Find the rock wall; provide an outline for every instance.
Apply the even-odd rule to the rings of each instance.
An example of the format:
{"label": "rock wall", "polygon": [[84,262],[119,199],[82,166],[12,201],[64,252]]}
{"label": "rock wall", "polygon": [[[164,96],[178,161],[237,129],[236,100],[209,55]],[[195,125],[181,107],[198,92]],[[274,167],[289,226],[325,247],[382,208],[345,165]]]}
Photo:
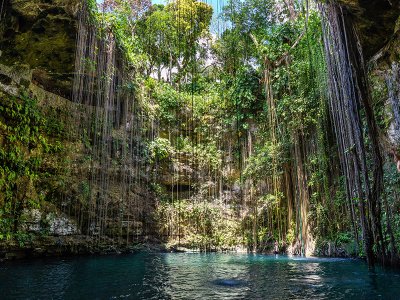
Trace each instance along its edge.
{"label": "rock wall", "polygon": [[386,45],[392,38],[398,24],[398,18],[400,14],[400,0],[395,0],[338,0],[348,17],[352,18],[358,30],[362,48],[367,61]]}
{"label": "rock wall", "polygon": [[[30,81],[42,87],[46,90],[69,98],[71,93],[74,67],[77,22],[76,17],[81,1],[77,0],[38,0],[34,1],[18,0],[3,0],[3,14],[0,29],[0,63],[11,69],[14,75],[24,74],[24,81],[18,82],[24,86]],[[3,82],[8,78],[3,78]]]}
{"label": "rock wall", "polygon": [[375,110],[381,130],[385,133],[380,138],[384,151],[394,157],[394,163],[398,165],[398,171],[400,172],[400,125],[399,99],[400,95],[398,89],[400,82],[400,75],[398,66],[398,62],[400,57],[400,0],[385,1],[377,0],[338,0],[346,17],[351,19],[357,30],[366,63],[368,63],[370,75],[370,84],[372,91]]}
{"label": "rock wall", "polygon": [[[84,119],[83,113],[91,110],[91,106],[73,101],[73,88],[75,79],[77,42],[80,12],[82,8],[82,0],[0,0],[0,106],[9,107],[13,102],[23,103],[25,99],[34,99],[38,106],[37,113],[43,117],[44,126],[42,136],[47,142],[55,145],[59,143],[61,151],[51,151],[46,153],[43,146],[21,145],[27,161],[32,157],[38,157],[41,161],[37,178],[31,180],[15,171],[21,178],[15,185],[16,189],[21,191],[19,198],[7,199],[2,195],[2,187],[0,183],[0,209],[8,202],[15,206],[12,210],[19,213],[11,212],[3,216],[12,220],[17,216],[19,220],[8,226],[15,235],[14,239],[9,239],[10,229],[4,234],[0,223],[0,241],[7,239],[11,243],[0,245],[0,257],[10,249],[15,249],[21,246],[38,253],[44,249],[59,249],[64,242],[70,245],[60,252],[76,252],[82,248],[84,252],[93,252],[113,244],[117,247],[133,242],[133,235],[138,242],[155,232],[150,214],[154,208],[154,202],[148,191],[149,174],[143,170],[125,169],[122,174],[120,165],[116,158],[121,156],[119,150],[122,144],[119,131],[113,128],[110,132],[110,138],[103,142],[112,144],[112,155],[100,157],[110,166],[106,171],[102,167],[101,176],[112,180],[112,186],[105,192],[101,190],[103,186],[94,179],[100,172],[91,152],[93,137],[84,134],[83,126],[93,126],[94,121],[89,118]],[[12,123],[0,114],[0,150],[10,151],[7,136]],[[92,222],[96,218],[101,219],[104,236],[100,236],[98,226]],[[133,190],[127,190],[121,183],[121,175],[128,181]],[[97,209],[100,190],[104,198],[101,210]],[[21,193],[28,182],[31,188],[29,193]],[[99,108],[100,117],[95,120],[102,124],[102,112]],[[139,150],[135,148],[132,153],[139,155]],[[121,59],[121,53],[117,53],[117,60]],[[60,128],[47,128],[48,125]],[[17,239],[23,242],[14,244]],[[40,240],[45,235],[46,241]]]}

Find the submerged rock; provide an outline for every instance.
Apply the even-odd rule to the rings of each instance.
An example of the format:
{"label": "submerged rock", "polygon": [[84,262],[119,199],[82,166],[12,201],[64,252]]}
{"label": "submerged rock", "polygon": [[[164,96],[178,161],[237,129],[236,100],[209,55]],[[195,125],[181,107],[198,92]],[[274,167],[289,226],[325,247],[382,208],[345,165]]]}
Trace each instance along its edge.
{"label": "submerged rock", "polygon": [[234,279],[218,279],[213,281],[213,284],[221,286],[229,287],[233,287],[240,286],[244,285],[246,283],[242,280]]}

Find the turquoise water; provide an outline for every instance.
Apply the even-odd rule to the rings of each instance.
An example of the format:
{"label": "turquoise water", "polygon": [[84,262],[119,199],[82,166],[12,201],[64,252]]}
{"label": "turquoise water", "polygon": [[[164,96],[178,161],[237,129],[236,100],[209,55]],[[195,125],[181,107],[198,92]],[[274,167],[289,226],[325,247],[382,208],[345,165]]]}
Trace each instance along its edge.
{"label": "turquoise water", "polygon": [[400,273],[378,269],[371,273],[362,261],[343,259],[308,259],[245,254],[212,254],[166,253],[162,254],[140,253],[130,255],[87,257],[25,261],[0,264],[0,299],[184,299],[400,299]]}

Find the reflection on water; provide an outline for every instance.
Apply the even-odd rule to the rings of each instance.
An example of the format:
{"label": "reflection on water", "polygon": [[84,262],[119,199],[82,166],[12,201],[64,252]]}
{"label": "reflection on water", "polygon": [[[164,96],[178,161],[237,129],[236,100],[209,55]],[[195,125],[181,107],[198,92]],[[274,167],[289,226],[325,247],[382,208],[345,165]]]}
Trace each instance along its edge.
{"label": "reflection on water", "polygon": [[0,299],[119,299],[123,298],[134,299],[289,299],[394,299],[399,296],[400,286],[400,273],[380,270],[371,273],[363,262],[343,259],[312,259],[239,254],[151,254],[141,253],[136,255],[72,258],[61,260],[52,259],[0,264]]}

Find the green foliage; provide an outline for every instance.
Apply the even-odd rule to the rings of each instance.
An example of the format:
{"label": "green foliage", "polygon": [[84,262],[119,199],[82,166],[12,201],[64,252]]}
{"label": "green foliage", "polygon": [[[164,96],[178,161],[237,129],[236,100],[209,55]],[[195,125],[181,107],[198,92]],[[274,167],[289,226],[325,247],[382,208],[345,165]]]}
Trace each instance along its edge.
{"label": "green foliage", "polygon": [[384,212],[383,216],[382,221],[386,223],[390,222],[392,227],[392,231],[394,239],[394,246],[391,241],[390,233],[386,231],[386,239],[388,242],[390,250],[393,250],[393,246],[400,250],[400,215],[397,213],[400,209],[400,174],[397,170],[395,165],[389,159],[384,166],[384,192],[383,196],[384,202]]}
{"label": "green foliage", "polygon": [[[169,231],[179,232],[182,237],[179,245],[204,251],[231,249],[236,246],[240,245],[239,231],[240,229],[240,222],[236,219],[232,217],[229,208],[220,203],[200,202],[191,202],[182,200],[182,201],[172,203],[168,202],[163,202],[159,204],[156,218],[161,226],[161,234],[165,234]],[[177,239],[169,243],[178,244]]]}
{"label": "green foliage", "polygon": [[168,84],[164,83],[165,84],[161,83],[156,85],[152,91],[152,96],[155,100],[158,105],[158,110],[157,117],[167,125],[174,125],[178,122],[179,118],[180,108],[188,105],[189,101],[188,95],[183,95],[177,91],[172,87]]}
{"label": "green foliage", "polygon": [[50,136],[59,137],[62,133],[62,128],[56,128],[54,125],[54,119],[47,120],[43,115],[41,109],[39,108],[36,100],[24,95],[19,98],[11,97],[2,93],[0,96],[0,136],[1,134],[0,144],[0,233],[2,237],[10,238],[10,234],[17,232],[23,208],[38,208],[44,197],[36,188],[48,174],[43,169],[43,161],[47,155],[54,153],[58,153],[63,150],[60,142],[56,140],[50,140]]}
{"label": "green foliage", "polygon": [[[321,26],[319,16],[312,10],[308,16],[299,14],[298,18],[289,22],[284,21],[284,12],[277,16],[273,1],[262,0],[242,1],[231,0],[224,9],[222,18],[232,24],[210,47],[219,66],[210,66],[210,72],[192,78],[192,82],[175,85],[149,80],[148,89],[156,108],[156,117],[160,120],[163,138],[156,139],[152,146],[154,158],[178,162],[180,155],[188,153],[188,166],[198,168],[197,172],[213,172],[226,167],[223,160],[225,148],[217,146],[229,142],[237,172],[218,174],[231,183],[241,181],[242,188],[252,183],[258,200],[245,203],[248,211],[242,224],[242,236],[249,247],[257,240],[267,245],[271,238],[281,236],[278,220],[286,213],[284,188],[281,184],[283,175],[290,169],[296,173],[296,161],[302,157],[292,157],[297,143],[301,148],[305,139],[315,141],[317,151],[308,154],[303,163],[307,178],[306,187],[298,186],[293,189],[309,188],[310,206],[309,218],[318,236],[332,236],[338,221],[346,216],[340,212],[346,203],[337,197],[330,205],[330,195],[336,193],[341,198],[342,186],[336,182],[331,191],[329,185],[329,155],[324,127],[326,123],[325,89],[323,85],[325,69],[322,52]],[[174,67],[179,66],[170,58],[176,55],[173,51],[174,38],[168,24],[177,26],[168,15],[172,6],[156,6],[150,10],[139,26],[148,40],[141,39],[146,53],[153,57],[153,64],[158,71],[172,63]],[[279,220],[286,228],[286,240],[290,243],[295,241],[298,233],[291,220]],[[268,107],[265,68],[269,68],[271,87],[276,108]],[[265,180],[276,182],[275,191],[262,191],[259,187]],[[275,125],[268,122],[272,109],[276,116]],[[335,222],[329,222],[329,211],[334,209]],[[264,218],[274,218],[269,227],[264,226]],[[247,224],[257,223],[256,238],[253,228]],[[192,70],[198,71],[203,62],[199,62]],[[250,151],[249,147],[253,148],[248,156],[243,156],[242,151]],[[187,48],[199,53],[200,49],[193,46]],[[183,26],[191,26],[181,18]],[[346,222],[343,228],[349,228]]]}
{"label": "green foliage", "polygon": [[238,130],[245,130],[249,128],[249,124],[253,121],[263,108],[264,97],[261,91],[259,82],[261,81],[256,71],[249,68],[245,69],[241,69],[237,72],[236,76],[227,80],[226,85],[227,102],[226,107],[232,117],[238,128]]}
{"label": "green foliage", "polygon": [[258,145],[255,150],[254,154],[248,158],[246,167],[243,173],[245,179],[249,178],[258,179],[262,179],[273,175],[274,169],[273,161],[278,160],[277,164],[282,166],[283,160],[282,149],[279,144],[274,144],[270,142],[267,142],[263,145]]}
{"label": "green foliage", "polygon": [[195,53],[204,52],[200,40],[208,35],[209,28],[213,11],[211,6],[201,1],[187,0],[172,1],[165,6],[161,5],[155,5],[151,7],[137,24],[137,35],[143,52],[148,54],[149,63],[147,69],[147,75],[156,71],[160,80],[162,69],[168,69],[171,82],[172,69],[177,68],[175,81],[180,82],[182,77],[189,73],[194,73],[193,70],[198,68],[199,63]]}
{"label": "green foliage", "polygon": [[[314,236],[323,241],[330,240],[343,245],[352,240],[351,225],[346,207],[346,187],[335,166],[337,158],[326,106],[325,67],[322,51],[321,24],[319,16],[312,8],[306,13],[296,8],[296,18],[288,18],[288,12],[271,0],[229,0],[220,18],[230,25],[220,35],[211,38],[210,27],[213,11],[211,6],[201,1],[189,0],[171,1],[164,5],[150,5],[149,1],[107,0],[100,11],[95,0],[88,2],[91,22],[99,28],[98,37],[108,39],[112,35],[125,59],[126,75],[130,77],[130,83],[124,86],[143,108],[146,123],[138,130],[157,136],[140,149],[139,155],[153,167],[173,171],[174,186],[153,182],[149,184],[158,201],[156,216],[162,235],[180,235],[183,244],[204,250],[229,248],[244,243],[250,249],[257,244],[265,249],[274,239],[291,244],[298,241],[304,218],[311,224]],[[37,188],[41,178],[48,175],[47,155],[61,152],[63,148],[59,140],[68,133],[57,111],[47,111],[45,119],[35,100],[23,96],[22,99],[2,99],[0,126],[0,239],[10,238],[10,233],[18,233],[17,239],[21,245],[29,242],[29,238],[18,232],[21,210],[38,206],[47,193]],[[392,169],[385,178],[388,212],[398,211],[398,177]],[[81,204],[88,204],[92,190],[88,182],[84,180],[75,186]],[[102,133],[92,130],[93,134],[84,133],[81,138],[88,153],[92,151],[91,138]],[[396,214],[391,218],[384,219],[393,223],[397,246],[400,242],[400,220]],[[374,89],[374,101],[381,106],[385,93],[384,86]],[[189,187],[190,200],[171,190],[182,186]],[[377,112],[380,127],[386,130],[388,121],[380,108]],[[176,171],[190,173],[195,182],[185,182]],[[223,204],[220,193],[228,190],[234,195]],[[97,66],[95,61],[83,61],[87,70],[94,71]],[[102,129],[104,120],[97,119],[90,126]],[[113,136],[113,142],[125,148],[123,139]],[[82,161],[88,165],[93,158],[88,154]],[[210,185],[221,190],[212,195]],[[308,206],[305,217],[299,206]],[[59,180],[65,188],[69,180]],[[151,122],[151,134],[145,128]],[[293,218],[287,219],[290,210]]]}
{"label": "green foliage", "polygon": [[89,16],[92,23],[97,27],[99,37],[106,38],[111,29],[112,33],[116,40],[118,46],[122,51],[129,66],[136,69],[143,69],[147,60],[147,56],[141,49],[141,45],[135,33],[134,35],[136,26],[138,20],[147,9],[149,5],[148,1],[115,0],[105,0],[100,8],[94,0],[88,1]]}
{"label": "green foliage", "polygon": [[352,233],[348,232],[339,232],[337,235],[335,243],[338,245],[341,245],[346,244],[352,242],[354,238]]}
{"label": "green foliage", "polygon": [[286,244],[289,245],[293,244],[293,243],[295,240],[296,236],[295,229],[295,225],[293,221],[291,221],[289,227],[288,231],[286,235]]}
{"label": "green foliage", "polygon": [[173,155],[174,151],[174,150],[169,140],[164,138],[156,138],[155,140],[150,143],[149,149],[152,160],[155,161],[153,160],[161,161],[171,157]]}
{"label": "green foliage", "polygon": [[23,232],[17,232],[15,235],[15,239],[21,248],[25,246],[31,242],[33,238],[32,234],[27,233]]}

